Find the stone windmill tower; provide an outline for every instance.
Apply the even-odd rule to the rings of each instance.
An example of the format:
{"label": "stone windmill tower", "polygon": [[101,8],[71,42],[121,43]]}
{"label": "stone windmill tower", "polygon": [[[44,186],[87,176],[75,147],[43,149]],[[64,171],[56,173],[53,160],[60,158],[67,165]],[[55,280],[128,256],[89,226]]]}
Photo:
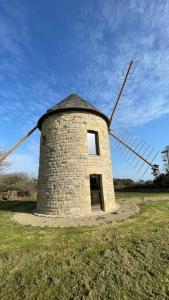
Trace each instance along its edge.
{"label": "stone windmill tower", "polygon": [[133,62],[131,61],[119,92],[110,118],[106,116],[95,107],[75,94],[71,95],[47,111],[39,120],[36,126],[25,135],[25,136],[0,158],[0,164],[6,158],[29,136],[38,128],[41,130],[40,159],[38,185],[38,191],[37,214],[60,216],[82,216],[89,215],[95,212],[100,213],[112,211],[118,208],[115,201],[110,153],[109,134],[122,146],[127,149],[146,165],[152,170],[154,176],[158,176],[159,172],[158,165],[152,164],[158,152],[155,155],[151,161],[147,161],[152,153],[152,149],[146,158],[143,157],[148,149],[149,145],[142,154],[136,151],[140,143],[133,147],[134,144],[130,145],[115,135],[110,129],[111,122],[130,72]]}
{"label": "stone windmill tower", "polygon": [[109,119],[100,111],[95,107],[75,94],[72,94],[62,101],[47,111],[38,121],[38,125],[41,132],[40,157],[38,187],[38,192],[37,213],[46,215],[67,216],[84,216],[96,211],[98,213],[103,211],[108,212],[116,209],[112,173],[109,139],[109,130],[108,132]]}

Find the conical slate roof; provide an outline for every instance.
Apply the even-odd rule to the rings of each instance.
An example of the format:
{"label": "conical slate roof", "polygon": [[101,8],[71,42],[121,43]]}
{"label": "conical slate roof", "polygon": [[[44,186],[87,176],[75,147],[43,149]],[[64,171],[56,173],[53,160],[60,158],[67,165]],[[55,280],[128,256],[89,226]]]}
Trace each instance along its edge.
{"label": "conical slate roof", "polygon": [[69,111],[84,111],[99,115],[106,120],[106,121],[109,125],[109,118],[105,115],[98,109],[87,101],[83,99],[79,96],[75,94],[71,94],[63,100],[56,104],[43,115],[42,116],[38,121],[39,128],[41,127],[42,121],[48,117],[50,115],[55,114],[60,112]]}

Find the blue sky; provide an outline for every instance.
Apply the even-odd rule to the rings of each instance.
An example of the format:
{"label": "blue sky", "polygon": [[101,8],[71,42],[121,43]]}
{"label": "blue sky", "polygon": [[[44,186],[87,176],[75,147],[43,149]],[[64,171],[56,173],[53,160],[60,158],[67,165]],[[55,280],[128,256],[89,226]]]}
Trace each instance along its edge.
{"label": "blue sky", "polygon": [[[164,0],[160,1],[88,0],[83,1],[77,0],[64,0],[60,1],[52,0],[23,1],[0,0],[0,143],[7,151],[19,138],[36,124],[38,118],[50,107],[71,93],[76,92],[109,115],[120,86],[124,72],[130,59],[136,60],[133,77],[128,83],[112,124],[112,128],[119,126],[127,129],[157,149],[161,150],[168,144],[169,114],[169,24],[168,20],[169,10],[169,2]],[[9,159],[11,165],[8,171],[21,171],[36,175],[38,171],[39,139],[40,135],[37,130]],[[112,145],[112,154],[114,177],[129,177],[137,179],[142,177],[134,170],[114,151]],[[148,172],[146,178],[150,177]]]}

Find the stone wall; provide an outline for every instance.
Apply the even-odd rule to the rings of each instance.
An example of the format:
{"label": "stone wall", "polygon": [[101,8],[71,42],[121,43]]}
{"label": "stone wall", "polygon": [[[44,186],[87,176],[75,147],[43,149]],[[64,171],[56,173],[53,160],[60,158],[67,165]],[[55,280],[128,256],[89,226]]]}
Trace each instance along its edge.
{"label": "stone wall", "polygon": [[[87,215],[91,213],[90,179],[89,174],[98,174],[102,175],[104,211],[110,211],[116,207],[115,202],[110,152],[108,128],[105,120],[99,116],[90,113],[80,112],[65,112],[52,115],[43,121],[41,131],[40,161],[38,187],[38,197],[37,212],[43,214],[63,216],[68,215]],[[88,155],[87,134],[87,130],[93,130],[98,132],[99,139],[100,155],[92,156]]]}

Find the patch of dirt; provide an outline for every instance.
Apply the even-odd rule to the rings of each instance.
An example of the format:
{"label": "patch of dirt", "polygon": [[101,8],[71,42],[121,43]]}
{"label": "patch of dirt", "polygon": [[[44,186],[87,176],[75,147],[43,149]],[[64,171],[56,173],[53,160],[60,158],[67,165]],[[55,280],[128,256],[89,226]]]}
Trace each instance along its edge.
{"label": "patch of dirt", "polygon": [[169,199],[163,198],[158,198],[152,197],[154,198],[148,198],[140,199],[136,198],[128,199],[122,199],[118,201],[119,209],[113,212],[109,213],[105,213],[98,215],[93,215],[85,217],[52,217],[38,216],[31,213],[21,213],[17,212],[12,215],[12,220],[18,223],[23,225],[27,225],[45,227],[45,226],[52,227],[66,227],[85,226],[96,225],[110,223],[114,223],[128,218],[139,212],[138,204],[141,204],[147,202],[169,201]]}

